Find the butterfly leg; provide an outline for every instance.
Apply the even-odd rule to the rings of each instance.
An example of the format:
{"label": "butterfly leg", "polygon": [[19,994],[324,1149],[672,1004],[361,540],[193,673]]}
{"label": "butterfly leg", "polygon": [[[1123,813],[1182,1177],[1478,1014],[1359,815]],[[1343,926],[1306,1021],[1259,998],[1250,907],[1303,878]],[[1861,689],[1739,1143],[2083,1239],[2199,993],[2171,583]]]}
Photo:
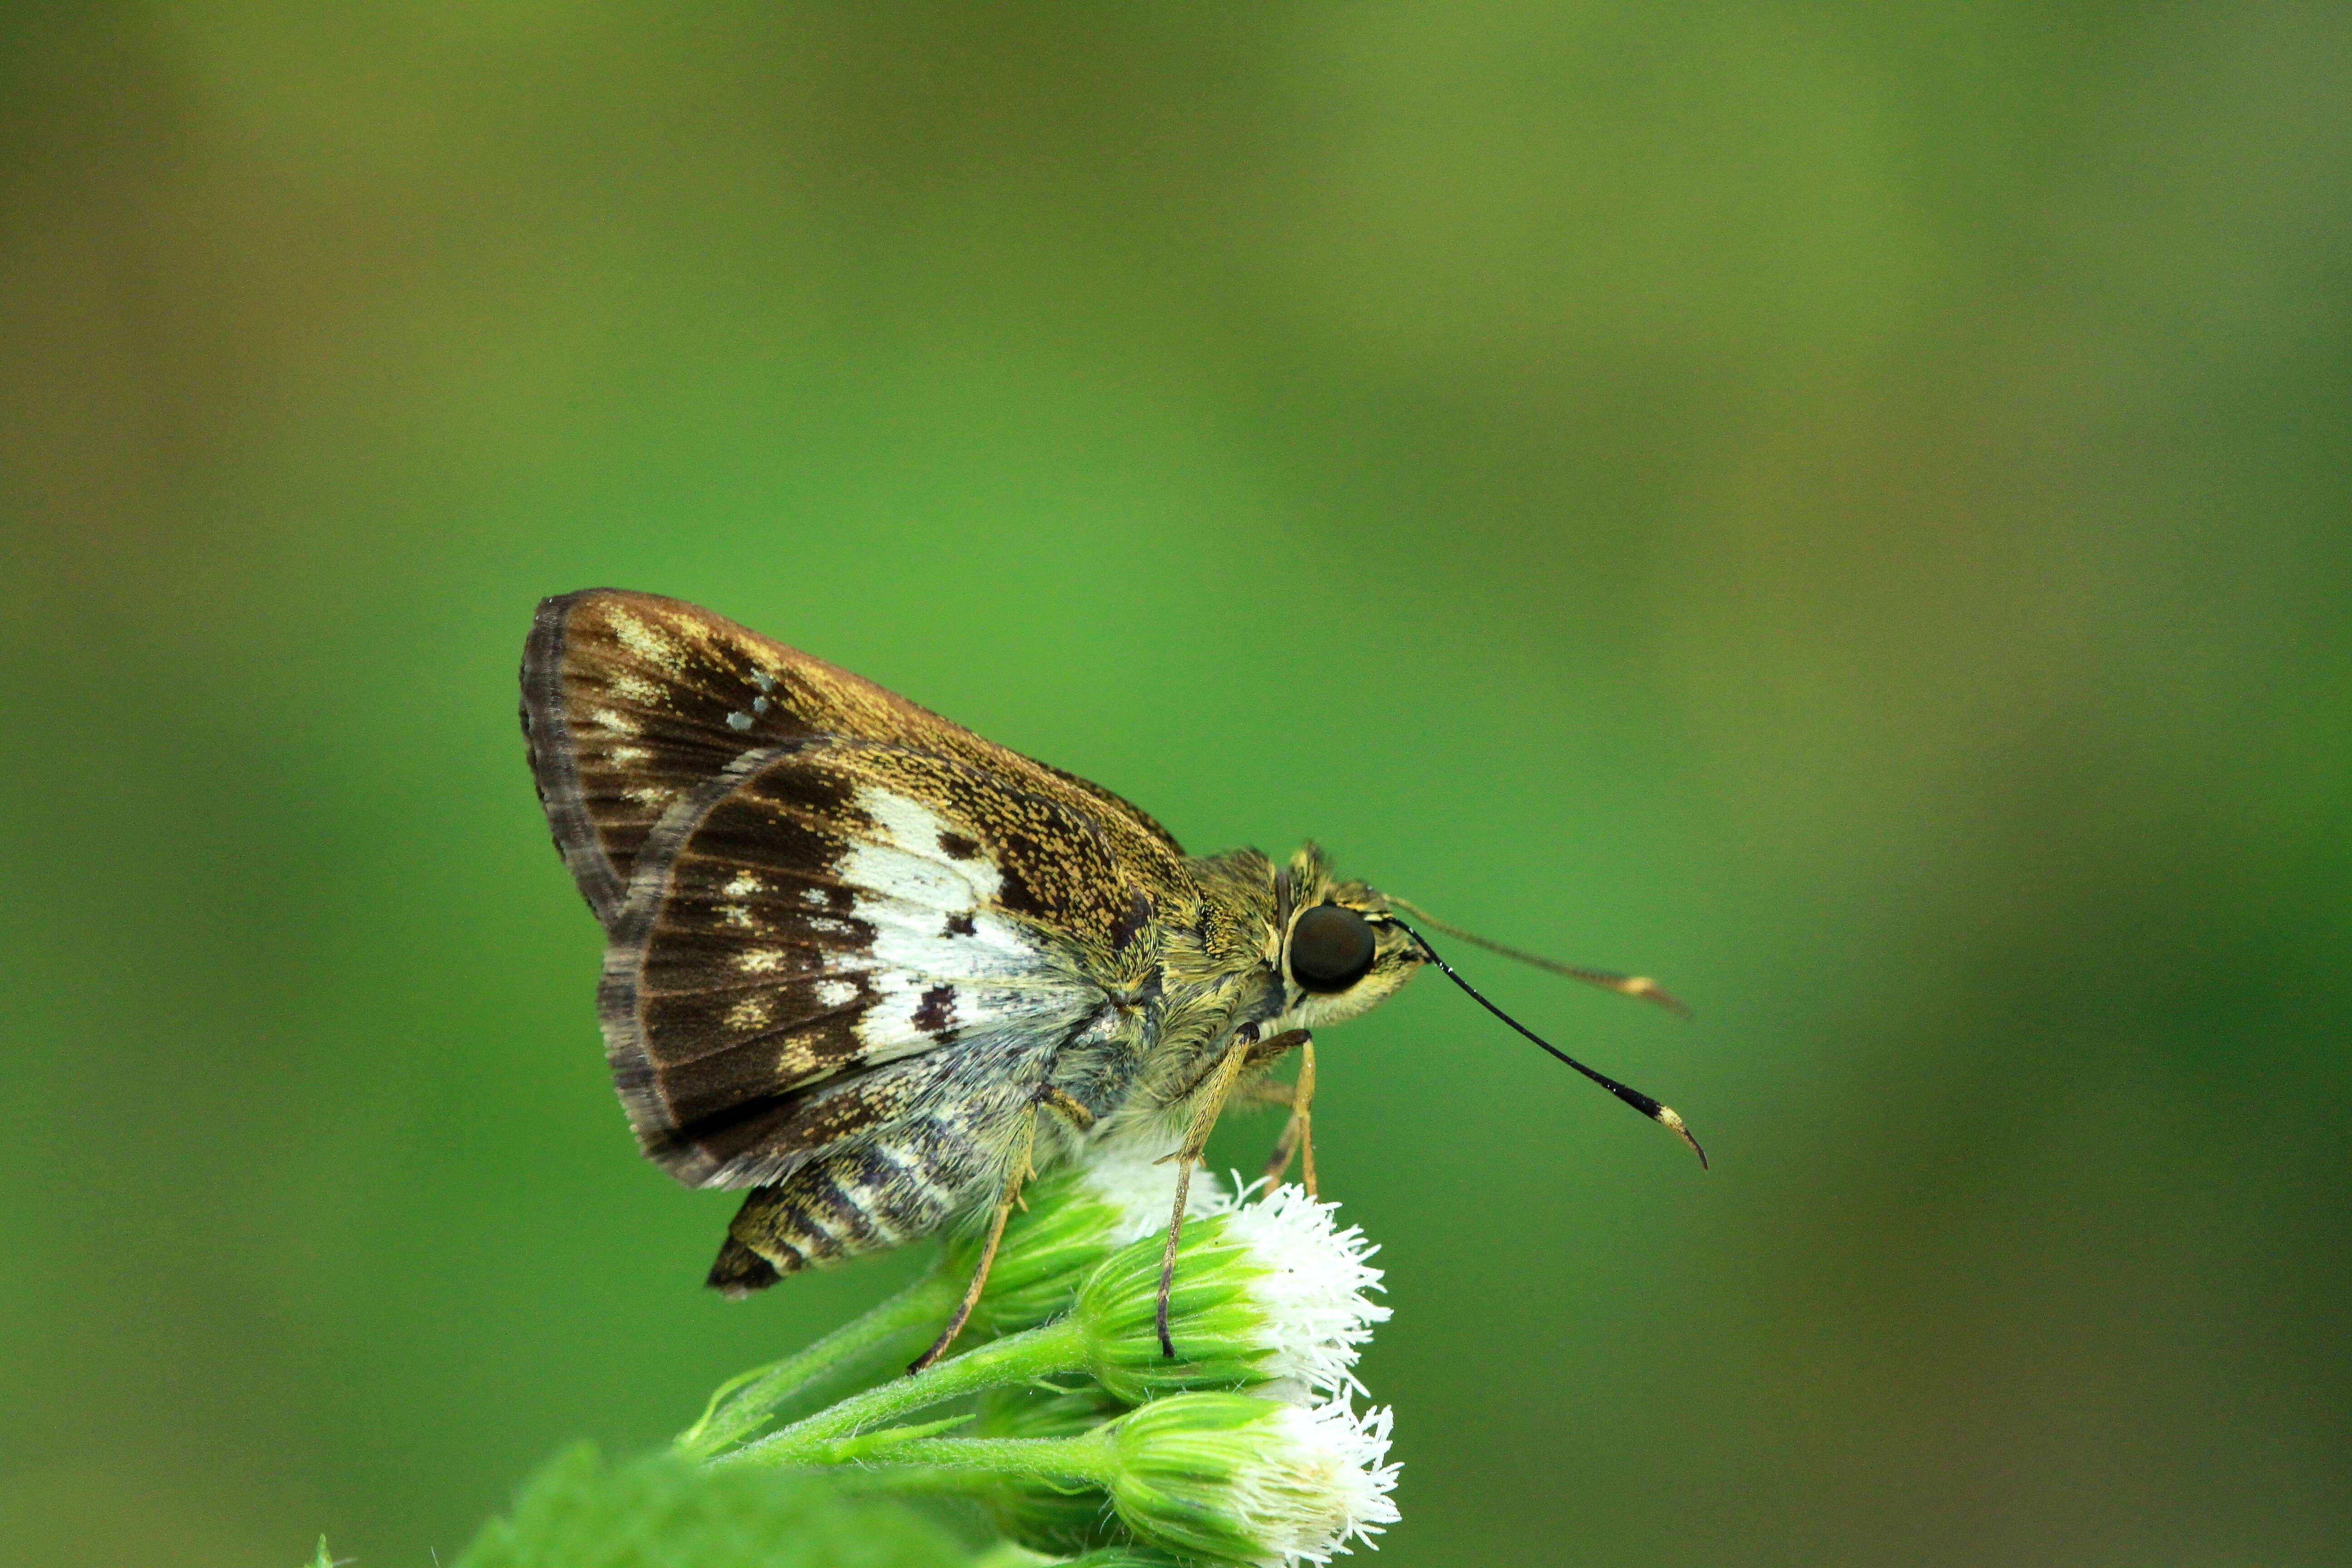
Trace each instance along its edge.
{"label": "butterfly leg", "polygon": [[1036,1113],[1040,1106],[1053,1108],[1082,1133],[1092,1126],[1096,1117],[1081,1103],[1063,1090],[1043,1085],[1023,1116],[1022,1152],[1010,1172],[1003,1193],[994,1208],[986,1242],[972,1279],[955,1313],[937,1341],[908,1370],[910,1376],[920,1373],[940,1358],[961,1331],[982,1296],[1012,1210],[1017,1204],[1025,1208],[1021,1191],[1029,1178],[1036,1173],[1034,1164]]}
{"label": "butterfly leg", "polygon": [[980,1260],[965,1294],[937,1341],[908,1367],[908,1375],[919,1374],[939,1360],[960,1334],[981,1299],[1011,1212],[1021,1200],[1021,1191],[1026,1181],[1035,1173],[1033,1163],[1038,1102],[1034,1101],[1023,1111],[1017,1154],[1009,1167],[1002,1194],[994,1206]]}
{"label": "butterfly leg", "polygon": [[1254,1062],[1269,1062],[1309,1037],[1305,1031],[1290,1031],[1261,1043],[1253,1027],[1240,1031],[1203,1083],[1197,1109],[1181,1147],[1165,1159],[1175,1161],[1179,1166],[1173,1211],[1166,1239],[1157,1300],[1156,1328],[1163,1356],[1172,1360],[1175,1354],[1169,1325],[1170,1305],[1178,1247],[1189,1198],[1190,1178],[1223,1110],[1244,1069]]}
{"label": "butterfly leg", "polygon": [[1041,1087],[1036,1092],[1037,1102],[1056,1110],[1080,1133],[1091,1129],[1096,1120],[1094,1113],[1066,1091],[1049,1085]]}
{"label": "butterfly leg", "polygon": [[1286,1174],[1295,1152],[1303,1153],[1302,1181],[1308,1197],[1316,1197],[1318,1190],[1312,1138],[1310,1107],[1316,1085],[1316,1062],[1311,1038],[1300,1040],[1301,1061],[1297,1079],[1286,1095],[1279,1092],[1280,1086],[1273,1084],[1268,1099],[1290,1106],[1291,1116],[1265,1167],[1265,1175],[1269,1184],[1278,1184]]}

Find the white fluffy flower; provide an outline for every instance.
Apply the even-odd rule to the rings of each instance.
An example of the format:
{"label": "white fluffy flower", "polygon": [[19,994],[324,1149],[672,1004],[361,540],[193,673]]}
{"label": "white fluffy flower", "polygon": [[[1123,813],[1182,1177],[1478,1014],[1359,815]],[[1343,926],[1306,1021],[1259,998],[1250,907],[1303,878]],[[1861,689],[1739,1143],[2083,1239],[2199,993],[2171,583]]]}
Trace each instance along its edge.
{"label": "white fluffy flower", "polygon": [[1344,1400],[1307,1407],[1238,1394],[1191,1394],[1162,1398],[1128,1415],[1109,1430],[1118,1461],[1109,1493],[1120,1518],[1142,1539],[1177,1552],[1279,1568],[1303,1562],[1322,1564],[1360,1539],[1365,1542],[1400,1517],[1391,1496],[1400,1467],[1386,1461],[1391,1413],[1384,1408],[1356,1414]]}
{"label": "white fluffy flower", "polygon": [[[1074,1185],[1088,1196],[1116,1210],[1121,1217],[1112,1229],[1111,1242],[1114,1247],[1163,1234],[1171,1217],[1178,1171],[1177,1162],[1149,1152],[1149,1145],[1120,1144],[1106,1147],[1072,1168]],[[1213,1173],[1197,1171],[1188,1189],[1187,1220],[1202,1219],[1229,1211],[1235,1200]]]}
{"label": "white fluffy flower", "polygon": [[1373,1324],[1390,1316],[1365,1293],[1378,1288],[1381,1273],[1365,1261],[1374,1249],[1357,1227],[1338,1228],[1335,1205],[1319,1203],[1295,1186],[1283,1186],[1239,1206],[1187,1226],[1177,1257],[1168,1321],[1172,1358],[1160,1346],[1157,1319],[1162,1250],[1154,1237],[1129,1245],[1107,1260],[1080,1289],[1075,1315],[1091,1339],[1090,1370],[1108,1388],[1131,1403],[1177,1389],[1270,1385],[1266,1392],[1361,1391],[1352,1369]]}
{"label": "white fluffy flower", "polygon": [[1297,1185],[1285,1184],[1234,1210],[1224,1222],[1226,1233],[1246,1246],[1260,1273],[1248,1288],[1270,1329],[1271,1352],[1265,1368],[1274,1379],[1294,1379],[1317,1391],[1363,1390],[1352,1369],[1361,1345],[1372,1337],[1372,1325],[1389,1318],[1391,1310],[1370,1300],[1365,1292],[1381,1289],[1382,1271],[1366,1261],[1377,1249],[1357,1226],[1337,1227],[1337,1203],[1319,1202]]}

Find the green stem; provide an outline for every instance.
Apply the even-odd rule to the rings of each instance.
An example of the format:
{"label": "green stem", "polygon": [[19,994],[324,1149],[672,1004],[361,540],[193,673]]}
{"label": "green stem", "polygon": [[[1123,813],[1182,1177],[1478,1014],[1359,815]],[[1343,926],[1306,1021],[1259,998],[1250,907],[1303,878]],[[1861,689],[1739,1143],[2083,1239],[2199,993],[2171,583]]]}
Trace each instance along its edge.
{"label": "green stem", "polygon": [[831,1441],[958,1397],[989,1388],[1078,1370],[1085,1363],[1087,1342],[1083,1328],[1072,1319],[993,1341],[909,1377],[898,1378],[866,1391],[721,1458],[721,1462],[750,1461],[770,1466],[822,1464]]}
{"label": "green stem", "polygon": [[[1097,1433],[1068,1438],[919,1438],[862,1453],[851,1463],[827,1470],[828,1479],[855,1490],[962,1494],[984,1492],[1008,1479],[1045,1479],[1108,1488],[1116,1469],[1116,1457],[1108,1443]],[[793,1462],[797,1467],[815,1468],[824,1462],[814,1458]]]}
{"label": "green stem", "polygon": [[868,1457],[862,1462],[877,1469],[903,1465],[926,1468],[927,1473],[951,1471],[1003,1478],[1065,1479],[1108,1487],[1116,1473],[1115,1454],[1108,1442],[1092,1434],[1068,1438],[921,1438],[897,1445]]}
{"label": "green stem", "polygon": [[827,1468],[823,1471],[828,1489],[847,1494],[940,1495],[965,1497],[986,1494],[1001,1485],[1000,1479],[992,1472],[938,1466],[912,1466],[856,1464]]}
{"label": "green stem", "polygon": [[954,1307],[960,1292],[955,1282],[934,1271],[793,1355],[736,1377],[715,1391],[701,1418],[674,1440],[676,1452],[705,1459],[753,1436],[792,1397],[856,1369],[878,1349],[915,1331],[933,1331]]}

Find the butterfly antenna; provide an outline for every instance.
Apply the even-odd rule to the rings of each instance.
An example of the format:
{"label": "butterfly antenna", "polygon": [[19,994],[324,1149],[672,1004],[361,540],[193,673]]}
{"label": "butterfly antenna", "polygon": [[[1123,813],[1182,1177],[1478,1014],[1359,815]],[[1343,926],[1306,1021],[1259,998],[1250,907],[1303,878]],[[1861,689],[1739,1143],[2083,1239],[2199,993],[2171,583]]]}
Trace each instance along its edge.
{"label": "butterfly antenna", "polygon": [[1570,964],[1497,942],[1445,921],[1407,900],[1390,894],[1387,901],[1410,911],[1433,929],[1522,963],[1622,994],[1653,1002],[1686,1019],[1693,1016],[1691,1009],[1652,978],[1628,975]]}
{"label": "butterfly antenna", "polygon": [[[1434,951],[1415,927],[1391,913],[1387,918],[1412,936],[1428,960],[1482,1006],[1523,1037],[1638,1111],[1669,1130],[1689,1146],[1700,1161],[1703,1170],[1710,1167],[1706,1154],[1680,1116],[1668,1106],[1580,1062],[1529,1030],[1477,991]],[[1391,904],[1403,902],[1391,897]]]}

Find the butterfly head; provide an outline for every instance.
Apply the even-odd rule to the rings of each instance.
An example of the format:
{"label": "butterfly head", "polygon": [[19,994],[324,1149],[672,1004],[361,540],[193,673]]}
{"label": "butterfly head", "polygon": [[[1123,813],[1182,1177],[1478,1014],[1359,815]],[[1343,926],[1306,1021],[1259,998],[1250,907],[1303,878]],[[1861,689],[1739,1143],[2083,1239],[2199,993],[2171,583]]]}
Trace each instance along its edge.
{"label": "butterfly head", "polygon": [[1339,1023],[1362,1014],[1400,988],[1425,962],[1421,948],[1408,933],[1391,921],[1389,900],[1362,881],[1333,879],[1322,851],[1310,842],[1276,872],[1276,928],[1280,942],[1278,966],[1286,997],[1285,1026],[1314,1028]]}

